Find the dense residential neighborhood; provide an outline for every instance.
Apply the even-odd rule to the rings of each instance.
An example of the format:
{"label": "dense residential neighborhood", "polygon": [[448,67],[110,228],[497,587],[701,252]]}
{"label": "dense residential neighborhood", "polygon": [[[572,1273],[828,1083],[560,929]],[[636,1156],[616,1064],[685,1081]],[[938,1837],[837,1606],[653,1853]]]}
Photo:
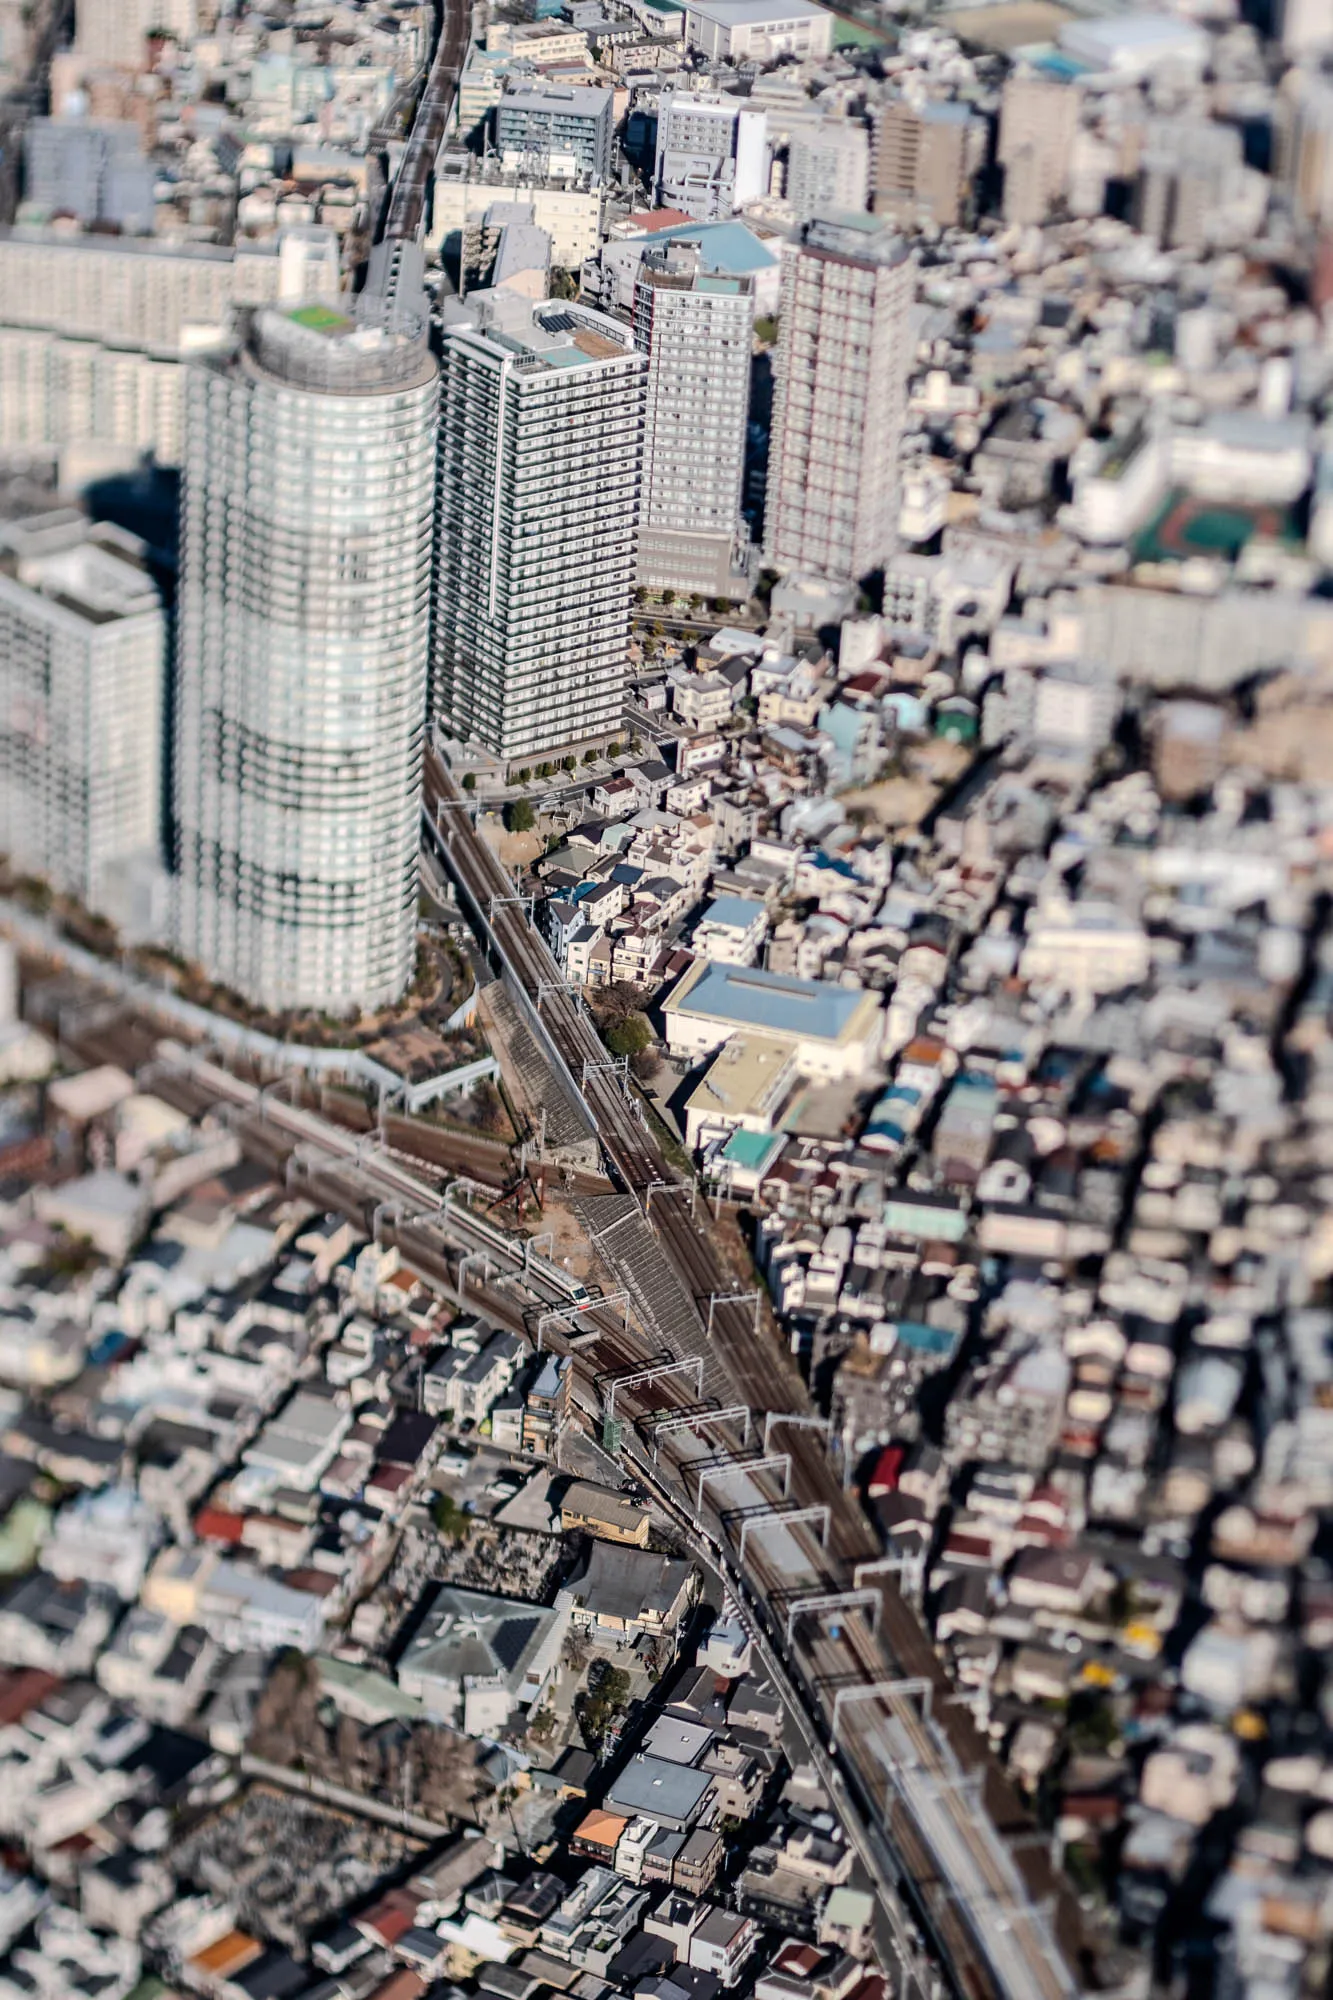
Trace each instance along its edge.
{"label": "dense residential neighborhood", "polygon": [[1159,2000],[1318,2000],[1333,1975],[1333,13],[1329,0],[856,0],[39,0],[0,0],[0,2000]]}

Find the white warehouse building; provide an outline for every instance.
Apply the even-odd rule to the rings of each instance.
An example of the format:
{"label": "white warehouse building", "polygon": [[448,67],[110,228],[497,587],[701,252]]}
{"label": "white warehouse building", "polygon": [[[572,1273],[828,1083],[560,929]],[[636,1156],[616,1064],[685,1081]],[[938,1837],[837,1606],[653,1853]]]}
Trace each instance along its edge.
{"label": "white warehouse building", "polygon": [[769,64],[785,56],[820,59],[831,53],[834,22],[833,14],[809,0],[687,0],[685,38],[688,46],[711,58],[739,63],[750,59]]}

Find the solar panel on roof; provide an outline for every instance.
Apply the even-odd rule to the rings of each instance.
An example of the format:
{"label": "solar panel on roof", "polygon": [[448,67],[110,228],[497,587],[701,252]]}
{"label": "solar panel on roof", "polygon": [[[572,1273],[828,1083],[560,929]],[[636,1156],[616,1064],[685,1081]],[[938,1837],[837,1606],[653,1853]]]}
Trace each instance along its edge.
{"label": "solar panel on roof", "polygon": [[545,330],[556,332],[573,332],[579,324],[570,314],[557,312],[540,314],[540,323]]}
{"label": "solar panel on roof", "polygon": [[505,1668],[511,1671],[516,1667],[539,1622],[535,1617],[505,1619],[493,1635],[491,1641],[492,1650]]}

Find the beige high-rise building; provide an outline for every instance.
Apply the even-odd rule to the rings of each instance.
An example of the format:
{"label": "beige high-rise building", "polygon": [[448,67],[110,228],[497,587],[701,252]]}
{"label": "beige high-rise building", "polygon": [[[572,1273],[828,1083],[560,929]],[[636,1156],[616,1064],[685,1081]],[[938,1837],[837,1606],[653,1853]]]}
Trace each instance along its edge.
{"label": "beige high-rise building", "polygon": [[1333,223],[1333,80],[1311,70],[1293,70],[1283,79],[1276,111],[1277,151],[1276,176],[1289,189],[1294,207],[1304,220],[1324,224]]}
{"label": "beige high-rise building", "polygon": [[776,568],[838,579],[858,579],[881,565],[893,548],[896,521],[897,465],[907,374],[912,354],[912,270],[905,242],[881,218],[847,216],[813,222],[784,270],[766,501],[766,556]]}
{"label": "beige high-rise building", "polygon": [[1003,214],[1006,221],[1022,225],[1039,224],[1046,219],[1056,201],[1067,192],[1080,110],[1080,95],[1072,85],[1028,73],[1019,73],[1007,79],[1002,94],[997,157],[1004,170]]}
{"label": "beige high-rise building", "polygon": [[872,179],[874,211],[901,221],[953,226],[961,220],[973,179],[984,158],[987,135],[986,121],[959,102],[932,102],[917,106],[900,99],[886,103],[875,122]]}

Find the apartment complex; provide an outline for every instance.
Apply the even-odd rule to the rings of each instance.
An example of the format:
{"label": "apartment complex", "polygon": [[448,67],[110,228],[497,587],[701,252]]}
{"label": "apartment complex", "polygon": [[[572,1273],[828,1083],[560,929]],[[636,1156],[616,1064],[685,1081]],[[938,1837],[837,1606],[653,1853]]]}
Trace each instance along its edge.
{"label": "apartment complex", "polygon": [[701,221],[724,218],[768,191],[767,119],[764,111],[750,108],[744,98],[720,92],[679,92],[664,92],[658,107],[655,176],[659,203]]}
{"label": "apartment complex", "polygon": [[901,99],[885,104],[875,123],[873,188],[875,211],[898,220],[954,227],[962,219],[975,173],[984,161],[988,139],[988,123],[963,103],[928,101],[915,105]]}
{"label": "apartment complex", "polygon": [[642,512],[639,538],[638,581],[649,589],[676,589],[711,596],[729,595],[744,472],[753,317],[753,290],[749,278],[711,275],[702,268],[698,245],[675,241],[647,251],[640,264],[634,300],[634,341],[648,361]]}
{"label": "apartment complex", "polygon": [[75,47],[78,54],[96,62],[135,68],[143,65],[145,39],[152,33],[166,31],[183,44],[191,42],[199,30],[199,11],[195,0],[77,0],[75,11]]}
{"label": "apartment complex", "polygon": [[286,229],[273,241],[226,248],[103,236],[79,238],[23,229],[0,232],[0,450],[57,450],[82,447],[131,459],[150,452],[165,466],[181,462],[183,360],[224,336],[236,309],[280,300],[337,299],[339,283],[338,243],[332,231],[315,225]]}
{"label": "apartment complex", "polygon": [[615,94],[608,89],[543,82],[513,86],[500,98],[495,115],[495,144],[507,170],[584,175],[599,183],[609,180],[611,173]]}
{"label": "apartment complex", "polygon": [[157,588],[141,559],[141,544],[114,527],[93,527],[75,510],[60,510],[0,530],[0,848],[18,869],[44,877],[52,887],[123,922],[127,871],[132,863],[160,856],[162,752],[167,623]]}
{"label": "apartment complex", "polygon": [[819,215],[863,209],[867,206],[870,168],[870,143],[865,125],[850,119],[808,121],[793,128],[788,145],[786,197],[801,224]]}
{"label": "apartment complex", "polygon": [[773,566],[831,578],[858,579],[881,563],[892,548],[896,515],[897,459],[911,342],[912,275],[906,245],[886,224],[869,216],[849,214],[809,224],[799,251],[785,265],[766,500],[766,554]]}
{"label": "apartment complex", "polygon": [[245,347],[188,372],[176,728],[175,818],[180,946],[212,974],[260,1005],[342,1012],[396,1000],[410,977],[414,947],[420,771],[425,708],[437,376],[421,323],[366,300],[356,320],[323,306],[258,312]]}
{"label": "apartment complex", "polygon": [[616,732],[621,715],[639,512],[645,364],[623,325],[581,306],[482,293],[447,317],[443,346],[435,599],[435,702],[446,730],[507,760]]}

